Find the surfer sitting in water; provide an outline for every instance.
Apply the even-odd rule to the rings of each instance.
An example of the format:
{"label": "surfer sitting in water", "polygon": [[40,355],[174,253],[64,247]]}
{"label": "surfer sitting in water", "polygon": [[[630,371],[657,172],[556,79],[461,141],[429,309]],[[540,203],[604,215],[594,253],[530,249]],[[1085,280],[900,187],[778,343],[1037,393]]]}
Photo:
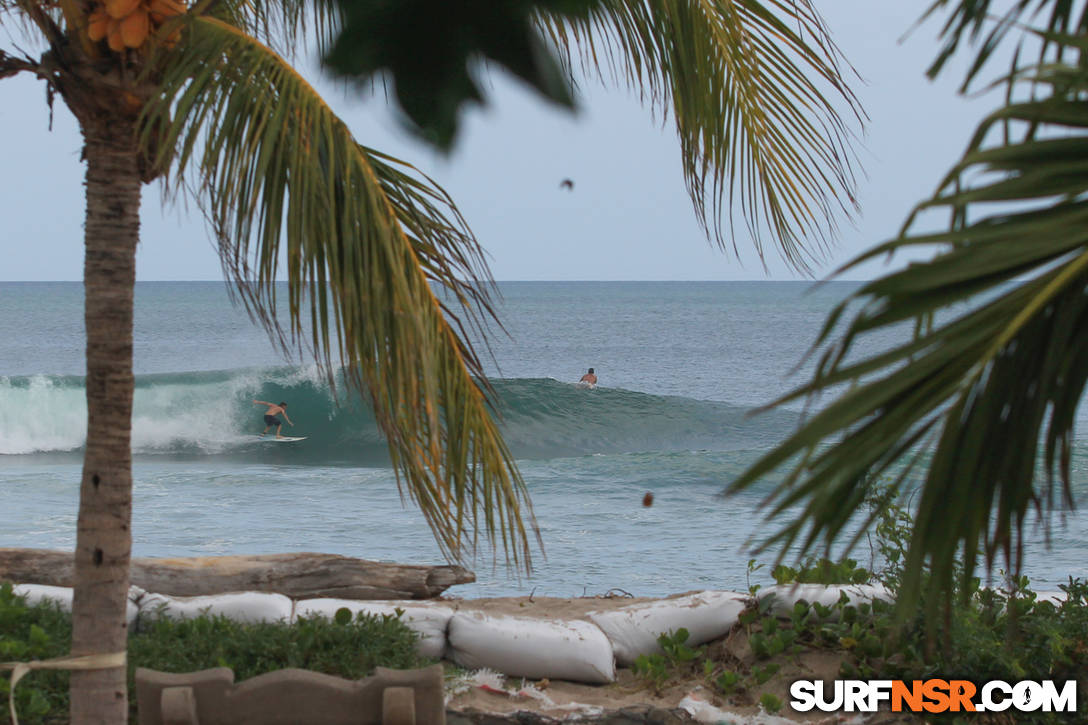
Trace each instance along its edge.
{"label": "surfer sitting in water", "polygon": [[261,435],[265,435],[271,427],[276,426],[276,437],[281,438],[280,432],[282,427],[282,422],[277,417],[281,412],[287,421],[293,428],[293,422],[291,422],[286,412],[287,403],[283,402],[276,404],[264,401],[253,399],[254,404],[269,406],[264,416],[265,428]]}
{"label": "surfer sitting in water", "polygon": [[587,373],[581,377],[580,382],[587,383],[590,385],[597,385],[597,377],[594,372],[594,368],[589,368]]}

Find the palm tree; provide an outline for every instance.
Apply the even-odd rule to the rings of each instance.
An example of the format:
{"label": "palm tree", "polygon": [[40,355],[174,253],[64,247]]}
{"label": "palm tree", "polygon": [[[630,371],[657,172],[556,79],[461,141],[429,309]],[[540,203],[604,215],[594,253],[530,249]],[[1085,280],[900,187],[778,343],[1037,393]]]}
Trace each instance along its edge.
{"label": "palm tree", "polygon": [[[899,603],[908,612],[924,594],[930,623],[957,590],[966,593],[980,558],[990,570],[1000,555],[1012,576],[1019,578],[1029,511],[1049,528],[1054,511],[1074,505],[1071,471],[1075,416],[1088,376],[1088,180],[1084,166],[1088,153],[1088,16],[1075,3],[1018,1],[1000,19],[989,16],[989,0],[962,0],[952,8],[944,29],[944,47],[929,73],[936,74],[967,36],[983,39],[964,85],[965,91],[1001,43],[1020,29],[1011,71],[998,82],[1006,87],[1005,103],[982,122],[963,157],[942,180],[934,197],[918,205],[897,238],[874,248],[843,268],[902,251],[937,249],[936,256],[866,284],[833,311],[813,348],[818,360],[812,379],[775,403],[834,394],[792,436],[753,465],[730,488],[739,491],[781,466],[789,470],[771,497],[773,515],[800,504],[804,511],[766,540],[784,552],[795,543],[803,553],[836,540],[875,481],[883,477],[901,489],[917,470],[923,474]],[[915,333],[894,346],[869,355],[853,354],[859,342],[913,322]],[[1041,14],[1051,11],[1044,28],[1024,31],[1018,23],[1024,13]],[[945,229],[931,226],[935,209],[950,221]],[[838,321],[853,314],[840,336]]]}
{"label": "palm tree", "polygon": [[[331,378],[341,368],[348,387],[368,399],[387,438],[399,485],[420,508],[446,557],[458,561],[482,534],[503,547],[508,562],[529,570],[533,517],[525,486],[496,427],[482,365],[463,334],[493,319],[481,249],[447,194],[413,167],[357,143],[342,122],[275,48],[292,49],[306,36],[327,45],[339,21],[328,3],[297,0],[199,0],[189,8],[178,0],[0,0],[0,22],[14,23],[42,50],[38,56],[0,51],[0,77],[32,73],[73,112],[81,129],[86,170],[85,267],[88,429],[78,520],[72,654],[123,653],[130,550],[133,291],[141,185],[161,177],[170,193],[194,196],[210,222],[223,264],[243,304],[283,348],[310,349]],[[736,194],[754,236],[765,222],[789,258],[804,267],[800,239],[828,233],[836,210],[852,205],[848,133],[833,104],[858,111],[839,73],[840,56],[807,1],[770,0],[765,8],[753,2],[609,2],[582,23],[544,17],[541,24],[564,49],[579,48],[587,68],[619,75],[676,118],[691,195],[704,221],[724,245],[719,223]],[[75,723],[125,721],[127,709],[123,666],[72,674],[71,719]],[[288,320],[274,315],[281,253],[286,259]]]}

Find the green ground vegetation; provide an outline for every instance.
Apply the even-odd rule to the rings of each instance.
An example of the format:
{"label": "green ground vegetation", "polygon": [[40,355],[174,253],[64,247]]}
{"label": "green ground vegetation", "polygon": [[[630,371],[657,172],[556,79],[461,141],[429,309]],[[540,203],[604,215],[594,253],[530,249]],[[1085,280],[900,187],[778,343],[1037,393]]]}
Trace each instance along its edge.
{"label": "green ground vegetation", "polygon": [[[914,680],[941,677],[982,682],[990,680],[1079,680],[1077,703],[1088,703],[1088,581],[1070,578],[1061,588],[1066,598],[1058,604],[1038,598],[1026,577],[1010,578],[1000,587],[983,587],[976,577],[943,609],[943,622],[938,632],[926,627],[925,601],[910,615],[881,600],[853,605],[844,592],[833,606],[798,601],[786,618],[771,612],[772,598],[764,597],[744,612],[730,639],[744,643],[738,646],[688,646],[689,633],[684,628],[658,638],[664,654],[641,655],[632,669],[648,686],[659,692],[676,680],[700,676],[707,686],[731,704],[760,704],[772,714],[782,707],[781,684],[772,682],[778,674],[794,680],[804,657],[819,652],[834,653],[842,660],[838,674],[841,678]],[[895,597],[904,575],[904,561],[913,523],[891,488],[878,486],[868,500],[877,515],[870,568],[861,567],[854,559],[807,559],[794,567],[779,565],[771,571],[776,583],[864,584],[883,583]],[[1067,713],[1016,713],[1018,723],[1071,722]],[[763,567],[754,561],[749,563],[750,574]],[[926,718],[953,721],[954,714]],[[751,585],[750,594],[759,595],[760,585]]]}
{"label": "green ground vegetation", "polygon": [[[130,717],[135,721],[134,671],[138,667],[174,672],[186,672],[222,666],[233,668],[237,682],[281,668],[301,668],[351,679],[367,677],[379,666],[401,669],[417,668],[431,663],[416,653],[417,635],[394,615],[370,616],[361,613],[353,618],[345,608],[334,620],[317,617],[300,619],[296,624],[276,623],[241,624],[220,616],[178,620],[161,617],[141,622],[140,631],[130,635],[128,644]],[[0,584],[0,661],[22,661],[63,656],[70,651],[71,633],[70,615],[50,601],[28,607],[24,599],[15,595],[11,583]],[[16,691],[16,705],[23,725],[68,723],[69,692],[67,672],[35,671],[23,678]],[[6,712],[8,706],[9,678],[0,676],[0,707]]]}

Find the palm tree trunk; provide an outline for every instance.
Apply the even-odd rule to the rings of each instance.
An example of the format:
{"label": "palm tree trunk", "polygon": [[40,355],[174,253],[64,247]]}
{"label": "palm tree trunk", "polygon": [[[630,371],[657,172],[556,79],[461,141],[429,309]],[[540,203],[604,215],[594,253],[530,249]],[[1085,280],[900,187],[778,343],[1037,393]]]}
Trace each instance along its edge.
{"label": "palm tree trunk", "polygon": [[[86,163],[85,287],[88,429],[78,513],[73,611],[72,655],[124,652],[127,644],[126,609],[130,575],[132,481],[130,440],[133,391],[133,306],[135,275],[135,252],[138,240],[141,179],[133,125],[116,119],[83,118],[82,125]],[[125,723],[128,710],[125,667],[71,674],[71,723]]]}

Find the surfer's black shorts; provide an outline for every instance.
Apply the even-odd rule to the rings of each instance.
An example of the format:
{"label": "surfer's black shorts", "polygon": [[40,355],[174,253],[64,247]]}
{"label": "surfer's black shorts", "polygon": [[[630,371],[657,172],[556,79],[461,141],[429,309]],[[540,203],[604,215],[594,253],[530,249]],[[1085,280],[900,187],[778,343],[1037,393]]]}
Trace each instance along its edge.
{"label": "surfer's black shorts", "polygon": [[265,414],[264,419],[265,423],[270,426],[275,425],[281,425],[281,423],[277,417],[272,415]]}

